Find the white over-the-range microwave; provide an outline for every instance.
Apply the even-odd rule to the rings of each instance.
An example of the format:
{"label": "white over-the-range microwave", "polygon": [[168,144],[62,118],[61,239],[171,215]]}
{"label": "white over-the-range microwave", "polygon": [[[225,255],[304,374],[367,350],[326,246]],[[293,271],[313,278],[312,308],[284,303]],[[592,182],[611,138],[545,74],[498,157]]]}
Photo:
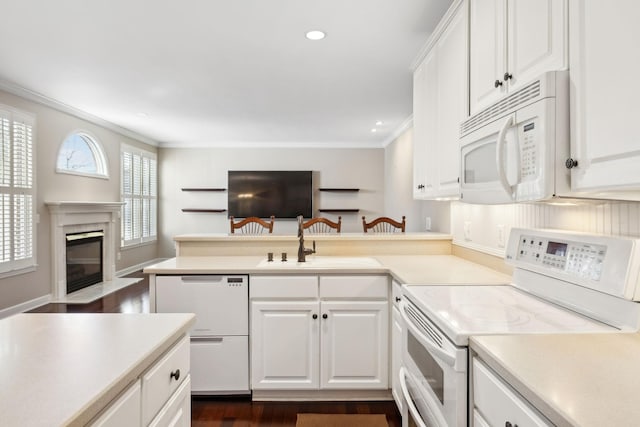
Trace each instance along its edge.
{"label": "white over-the-range microwave", "polygon": [[460,157],[461,161],[460,198],[463,202],[481,204],[493,204],[540,201],[558,197],[575,197],[570,190],[570,156],[569,109],[569,84],[568,71],[555,71],[545,73],[537,79],[505,97],[461,123]]}

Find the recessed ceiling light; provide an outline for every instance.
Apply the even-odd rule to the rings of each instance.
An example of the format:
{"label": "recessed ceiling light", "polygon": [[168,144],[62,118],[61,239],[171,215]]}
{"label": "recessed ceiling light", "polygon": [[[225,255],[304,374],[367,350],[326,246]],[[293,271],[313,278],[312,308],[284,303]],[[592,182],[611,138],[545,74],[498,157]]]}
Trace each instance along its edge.
{"label": "recessed ceiling light", "polygon": [[374,129],[371,129],[372,134],[373,133],[377,132],[377,129],[373,128]]}
{"label": "recessed ceiling light", "polygon": [[376,121],[375,125],[378,126],[380,126],[384,123],[381,121]]}
{"label": "recessed ceiling light", "polygon": [[322,31],[317,30],[313,30],[306,33],[306,38],[310,40],[320,40],[324,38],[325,38],[326,34]]}

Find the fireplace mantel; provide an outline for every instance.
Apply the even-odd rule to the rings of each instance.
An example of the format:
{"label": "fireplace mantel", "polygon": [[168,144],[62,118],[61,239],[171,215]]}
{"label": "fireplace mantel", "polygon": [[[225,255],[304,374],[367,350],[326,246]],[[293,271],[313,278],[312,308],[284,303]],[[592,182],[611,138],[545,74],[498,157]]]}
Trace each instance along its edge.
{"label": "fireplace mantel", "polygon": [[56,201],[44,202],[50,211],[51,228],[52,286],[52,301],[64,299],[66,295],[66,234],[99,230],[103,230],[104,234],[103,247],[103,273],[105,282],[111,281],[115,278],[116,244],[116,231],[120,225],[119,221],[122,202],[57,201]]}

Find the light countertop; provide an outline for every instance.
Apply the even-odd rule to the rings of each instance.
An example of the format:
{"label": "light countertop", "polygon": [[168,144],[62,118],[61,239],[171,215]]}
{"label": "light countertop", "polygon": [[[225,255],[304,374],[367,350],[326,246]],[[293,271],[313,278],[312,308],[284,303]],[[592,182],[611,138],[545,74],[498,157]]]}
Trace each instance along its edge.
{"label": "light countertop", "polygon": [[121,392],[180,337],[188,331],[194,320],[194,314],[58,314],[20,314],[0,320],[0,404],[1,424],[9,426],[67,426],[84,425]]}
{"label": "light countertop", "polygon": [[[336,240],[340,241],[357,240],[390,240],[397,241],[426,240],[451,240],[452,236],[450,234],[431,232],[383,233],[324,233],[314,234],[305,232],[305,240],[329,241]],[[297,241],[298,237],[294,234],[268,234],[252,235],[248,234],[206,233],[198,233],[196,234],[187,234],[174,236],[173,240],[177,242],[212,242],[219,241],[223,242],[242,241],[278,241],[282,240],[291,241]]]}
{"label": "light countertop", "polygon": [[605,333],[601,334],[512,335],[472,337],[469,346],[478,353],[483,360],[556,425],[563,426],[598,427],[607,426],[640,426],[640,405],[638,401],[640,394],[640,333]]}
{"label": "light countertop", "polygon": [[[323,266],[312,266],[313,256],[306,257],[312,262],[303,267],[295,267],[295,254],[289,254],[290,259],[285,267],[280,268],[279,254],[274,254],[275,262],[268,267],[260,267],[266,257],[260,256],[202,256],[173,258],[145,268],[144,273],[161,274],[321,274],[390,274],[402,284],[467,284],[471,283],[486,284],[499,284],[510,283],[511,277],[483,266],[452,255],[389,255],[369,257],[378,261],[380,266],[357,265]],[[332,257],[321,257],[328,260]]]}

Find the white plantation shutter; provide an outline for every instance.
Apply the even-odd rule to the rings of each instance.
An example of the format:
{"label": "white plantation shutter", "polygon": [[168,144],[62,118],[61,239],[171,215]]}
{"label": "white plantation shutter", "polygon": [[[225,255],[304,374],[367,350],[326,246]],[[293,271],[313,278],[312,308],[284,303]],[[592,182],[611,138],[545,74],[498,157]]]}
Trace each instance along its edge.
{"label": "white plantation shutter", "polygon": [[157,162],[154,153],[123,145],[121,149],[122,189],[122,200],[124,204],[122,210],[122,221],[121,230],[122,240],[121,245],[126,246],[156,240],[157,230]]}
{"label": "white plantation shutter", "polygon": [[34,127],[35,121],[32,116],[7,108],[0,108],[0,272],[4,273],[35,266],[35,190]]}

